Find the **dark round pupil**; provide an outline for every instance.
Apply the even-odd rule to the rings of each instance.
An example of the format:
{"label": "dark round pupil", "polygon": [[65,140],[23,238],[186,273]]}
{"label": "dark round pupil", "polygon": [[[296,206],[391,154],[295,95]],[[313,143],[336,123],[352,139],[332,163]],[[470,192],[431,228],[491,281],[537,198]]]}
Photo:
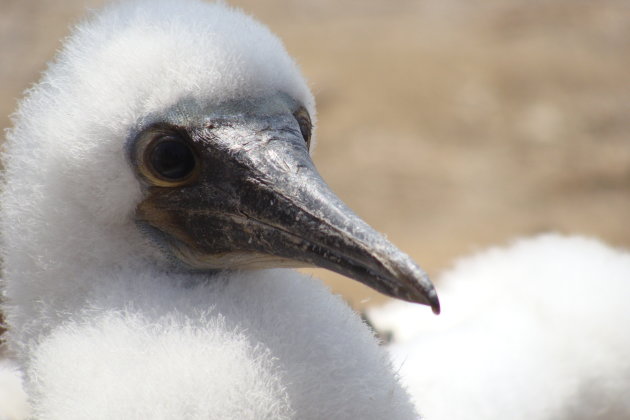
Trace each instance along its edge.
{"label": "dark round pupil", "polygon": [[163,140],[154,147],[151,153],[151,164],[155,172],[162,177],[171,180],[177,180],[185,177],[191,173],[195,166],[195,160],[192,152],[188,146],[181,141],[173,140]]}

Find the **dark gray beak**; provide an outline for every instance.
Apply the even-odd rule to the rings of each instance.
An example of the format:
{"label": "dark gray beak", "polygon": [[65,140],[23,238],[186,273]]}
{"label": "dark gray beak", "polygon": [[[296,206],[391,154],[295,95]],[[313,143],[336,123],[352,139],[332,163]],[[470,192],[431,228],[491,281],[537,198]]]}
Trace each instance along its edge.
{"label": "dark gray beak", "polygon": [[200,166],[198,175],[192,183],[176,188],[151,186],[147,197],[138,208],[138,220],[163,233],[174,256],[194,269],[225,269],[312,266],[322,267],[349,277],[391,297],[428,305],[437,314],[440,310],[437,294],[427,275],[407,256],[359,218],[334,195],[319,175],[309,155],[305,142],[295,121],[288,117],[279,116],[272,119],[228,120],[211,120],[203,128],[187,129],[186,134]]}

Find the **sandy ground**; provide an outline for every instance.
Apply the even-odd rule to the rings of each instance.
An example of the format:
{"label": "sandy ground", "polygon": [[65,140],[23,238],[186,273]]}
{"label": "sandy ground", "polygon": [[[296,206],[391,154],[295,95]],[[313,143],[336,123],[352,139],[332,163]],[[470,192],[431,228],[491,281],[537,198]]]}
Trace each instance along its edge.
{"label": "sandy ground", "polygon": [[[434,277],[457,256],[519,236],[549,231],[594,235],[618,246],[630,246],[630,224],[625,222],[630,210],[630,2],[624,0],[485,1],[445,0],[355,0],[340,2],[330,0],[230,1],[268,24],[282,38],[308,78],[319,103],[318,147],[314,158],[325,179],[356,212],[411,255]],[[85,8],[98,6],[102,0],[0,0],[0,126],[5,127],[22,91],[35,82],[73,22],[82,15]],[[317,273],[358,308],[384,299],[368,289],[316,269]]]}

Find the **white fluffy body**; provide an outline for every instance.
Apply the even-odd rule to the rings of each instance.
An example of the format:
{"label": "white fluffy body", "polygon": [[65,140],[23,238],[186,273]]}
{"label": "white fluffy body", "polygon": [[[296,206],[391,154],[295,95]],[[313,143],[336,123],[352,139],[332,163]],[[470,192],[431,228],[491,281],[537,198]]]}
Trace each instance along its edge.
{"label": "white fluffy body", "polygon": [[393,377],[386,355],[374,342],[373,337],[341,299],[333,296],[319,283],[289,270],[271,270],[215,279],[209,284],[185,288],[153,276],[120,282],[105,290],[96,291],[88,306],[42,340],[32,353],[27,375],[31,379],[30,392],[37,418],[46,419],[237,419],[350,419],[415,418],[407,396]]}
{"label": "white fluffy body", "polygon": [[506,248],[493,248],[461,260],[437,281],[442,307],[441,317],[432,317],[412,305],[398,301],[372,311],[370,317],[376,328],[393,331],[394,341],[389,350],[394,363],[422,414],[429,420],[574,420],[583,419],[616,420],[630,418],[630,359],[627,354],[630,350],[630,254],[607,246],[593,239],[544,235],[518,241]]}
{"label": "white fluffy body", "polygon": [[7,295],[4,310],[10,331],[7,339],[26,374],[26,385],[35,419],[325,419],[414,419],[416,412],[393,372],[387,356],[354,312],[319,283],[290,270],[233,273],[207,278],[170,274],[161,269],[160,253],[137,229],[132,216],[144,193],[124,154],[127,140],[139,129],[165,113],[196,109],[207,109],[223,102],[284,94],[303,104],[314,115],[313,99],[301,75],[279,41],[266,27],[222,4],[207,4],[192,0],[146,0],[114,4],[77,27],[41,80],[26,96],[14,118],[14,127],[8,134],[4,156],[5,172],[0,219],[2,236],[3,286]]}

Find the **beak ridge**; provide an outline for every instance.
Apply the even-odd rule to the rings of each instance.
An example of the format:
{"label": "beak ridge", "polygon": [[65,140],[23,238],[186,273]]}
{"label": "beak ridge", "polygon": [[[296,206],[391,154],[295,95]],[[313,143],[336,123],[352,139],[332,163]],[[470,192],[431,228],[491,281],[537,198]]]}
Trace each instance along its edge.
{"label": "beak ridge", "polygon": [[178,259],[196,269],[255,268],[314,266],[325,268],[354,279],[388,296],[430,306],[436,315],[441,311],[437,294],[427,275],[408,257],[358,217],[335,196],[319,175],[310,158],[303,139],[296,132],[281,125],[277,129],[251,130],[228,125],[219,128],[220,134],[201,131],[191,138],[200,146],[200,160],[207,164],[201,170],[198,184],[187,189],[174,199],[171,192],[156,188],[148,199],[139,206],[139,219],[164,233]]}

